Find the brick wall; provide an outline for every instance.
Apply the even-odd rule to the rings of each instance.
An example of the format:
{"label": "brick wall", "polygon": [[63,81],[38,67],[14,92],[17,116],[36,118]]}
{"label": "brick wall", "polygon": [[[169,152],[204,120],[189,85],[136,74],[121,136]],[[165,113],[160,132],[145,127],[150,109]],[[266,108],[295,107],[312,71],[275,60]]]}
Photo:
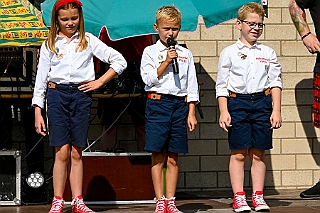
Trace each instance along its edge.
{"label": "brick wall", "polygon": [[[269,0],[268,18],[265,19],[265,29],[259,41],[271,47],[276,51],[279,60],[283,67],[283,85],[282,112],[283,126],[279,129],[274,131],[273,140],[274,148],[267,152],[266,160],[267,166],[266,187],[278,189],[287,188],[303,188],[310,187],[318,181],[320,176],[320,144],[318,139],[320,131],[312,127],[311,106],[313,97],[312,86],[313,68],[315,56],[308,53],[294,27],[288,11],[288,1]],[[201,105],[204,116],[202,120],[197,112],[199,124],[194,132],[189,133],[189,154],[181,155],[179,161],[180,171],[177,191],[231,189],[228,171],[229,156],[230,152],[228,148],[227,134],[218,127],[219,112],[215,95],[215,86],[219,53],[227,46],[235,42],[240,35],[235,26],[235,20],[231,20],[207,30],[201,20],[197,31],[189,33],[181,32],[178,38],[180,43],[185,43],[194,55],[198,76],[198,82],[205,82],[201,89],[203,96],[201,98]],[[130,151],[136,151],[136,135],[127,111],[123,115],[117,135],[121,146]],[[89,143],[93,142],[100,136],[102,129],[97,114],[97,100],[94,100],[92,108],[92,120],[89,132]],[[47,176],[51,174],[54,150],[48,146],[48,140],[46,136],[44,143],[45,155],[45,170]],[[24,150],[24,139],[20,126],[14,126],[14,147]],[[245,168],[245,187],[251,188],[250,173],[250,166],[248,161]],[[99,149],[99,140],[92,148],[92,150]],[[23,173],[27,173],[25,162],[22,162]],[[307,19],[311,20],[309,14]]]}
{"label": "brick wall", "polygon": [[[311,106],[313,100],[312,81],[315,56],[310,54],[304,46],[292,23],[288,8],[288,1],[269,0],[268,18],[265,19],[265,29],[259,40],[262,43],[271,47],[276,51],[279,61],[283,67],[283,84],[282,113],[283,127],[274,131],[273,138],[274,148],[267,152],[266,160],[267,166],[267,172],[265,184],[266,188],[303,188],[311,186],[319,180],[320,174],[320,147],[318,139],[319,130],[312,127]],[[180,170],[178,190],[205,190],[231,188],[228,171],[229,153],[227,139],[227,134],[220,129],[218,124],[219,112],[215,95],[215,85],[219,55],[223,48],[235,42],[239,36],[239,32],[235,25],[235,20],[231,20],[214,27],[206,29],[200,19],[200,24],[196,32],[186,33],[179,33],[179,43],[185,43],[194,55],[198,74],[198,80],[205,84],[200,88],[204,95],[201,99],[202,108],[204,115],[204,119],[198,118],[199,124],[197,129],[189,135],[189,153],[180,157]],[[245,172],[245,187],[251,187],[250,172],[250,164],[248,160]],[[307,20],[311,21],[309,14]]]}

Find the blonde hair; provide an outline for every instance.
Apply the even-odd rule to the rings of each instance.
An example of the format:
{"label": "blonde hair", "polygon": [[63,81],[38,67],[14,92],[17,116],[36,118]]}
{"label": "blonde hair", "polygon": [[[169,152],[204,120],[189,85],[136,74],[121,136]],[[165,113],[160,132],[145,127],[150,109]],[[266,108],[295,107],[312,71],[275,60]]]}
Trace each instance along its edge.
{"label": "blonde hair", "polygon": [[176,7],[172,5],[173,6],[163,6],[159,8],[156,12],[156,22],[157,24],[162,21],[165,20],[175,21],[181,24],[181,18],[182,20],[181,13]]}
{"label": "blonde hair", "polygon": [[80,52],[84,50],[88,47],[88,41],[86,40],[84,26],[84,21],[83,14],[81,6],[78,6],[76,3],[72,2],[63,5],[57,10],[56,11],[55,6],[59,0],[57,0],[54,6],[53,7],[51,17],[51,28],[50,26],[49,34],[47,40],[47,44],[50,50],[54,52],[56,54],[58,54],[56,49],[55,46],[55,41],[56,37],[59,32],[59,24],[57,19],[59,10],[64,9],[66,10],[69,9],[77,8],[79,13],[79,25],[78,29],[79,35],[79,43],[78,47],[80,46],[79,52],[80,50]]}
{"label": "blonde hair", "polygon": [[248,14],[251,13],[255,13],[259,15],[262,19],[263,22],[265,14],[263,7],[259,4],[254,2],[250,2],[250,3],[243,5],[238,11],[238,19],[240,20],[244,20],[246,19]]}

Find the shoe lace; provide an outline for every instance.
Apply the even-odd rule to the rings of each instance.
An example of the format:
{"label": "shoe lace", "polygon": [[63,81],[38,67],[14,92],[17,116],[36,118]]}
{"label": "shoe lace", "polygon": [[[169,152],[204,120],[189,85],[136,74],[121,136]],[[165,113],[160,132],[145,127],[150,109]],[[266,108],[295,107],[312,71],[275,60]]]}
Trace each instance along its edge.
{"label": "shoe lace", "polygon": [[158,212],[166,210],[165,209],[165,204],[164,200],[158,200],[156,203],[156,211],[154,212]]}
{"label": "shoe lace", "polygon": [[60,212],[61,208],[62,210],[64,205],[64,200],[60,199],[53,198],[52,205],[50,211],[51,212]]}
{"label": "shoe lace", "polygon": [[181,211],[180,211],[176,208],[175,201],[172,199],[168,201],[168,210],[169,208],[170,212],[181,213]]}
{"label": "shoe lace", "polygon": [[72,201],[71,205],[75,205],[77,209],[83,212],[93,213],[93,211],[84,204],[83,199],[80,199],[76,198]]}
{"label": "shoe lace", "polygon": [[263,195],[259,195],[255,194],[253,196],[254,200],[257,205],[266,205],[266,203],[264,199],[263,200]]}
{"label": "shoe lace", "polygon": [[245,195],[236,195],[235,198],[235,202],[236,202],[238,206],[247,206],[246,197]]}

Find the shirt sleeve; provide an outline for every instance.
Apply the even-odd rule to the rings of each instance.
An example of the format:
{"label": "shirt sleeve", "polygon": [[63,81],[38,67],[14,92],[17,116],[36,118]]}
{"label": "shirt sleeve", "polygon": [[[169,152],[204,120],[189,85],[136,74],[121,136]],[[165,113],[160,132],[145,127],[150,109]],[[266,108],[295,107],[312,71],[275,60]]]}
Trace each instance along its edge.
{"label": "shirt sleeve", "polygon": [[231,60],[227,53],[226,49],[224,49],[220,54],[218,65],[217,77],[216,84],[216,98],[220,97],[221,96],[227,97],[229,96],[229,92],[227,88],[229,79],[229,72],[231,68],[232,65]]}
{"label": "shirt sleeve", "polygon": [[269,88],[276,87],[282,88],[282,67],[280,63],[278,62],[276,54],[274,50],[270,48],[270,64],[268,73],[269,75]]}
{"label": "shirt sleeve", "polygon": [[46,40],[44,43],[43,41],[40,51],[40,55],[37,72],[36,77],[35,86],[32,101],[32,106],[36,105],[42,108],[44,108],[45,96],[48,80],[48,76],[50,69],[51,63],[51,59],[53,55],[53,53],[46,44]]}
{"label": "shirt sleeve", "polygon": [[198,87],[199,89],[196,73],[196,71],[192,54],[189,51],[189,57],[187,58],[190,58],[188,67],[189,67],[188,73],[187,92],[188,92],[187,97],[187,102],[199,102],[199,94]]}
{"label": "shirt sleeve", "polygon": [[150,87],[151,87],[160,83],[158,78],[157,69],[158,68],[156,65],[155,60],[152,56],[152,51],[150,47],[150,46],[144,49],[141,60],[141,66],[140,70],[142,79],[145,84]]}
{"label": "shirt sleeve", "polygon": [[302,9],[306,9],[310,8],[312,4],[314,1],[315,0],[296,0],[297,5]]}
{"label": "shirt sleeve", "polygon": [[110,67],[114,69],[115,72],[119,75],[126,69],[127,65],[127,63],[125,59],[121,53],[111,47],[110,47],[104,43],[92,34],[88,34],[89,36],[90,41],[90,46],[92,50],[93,55],[97,57],[97,58],[105,63],[111,64],[110,65]]}

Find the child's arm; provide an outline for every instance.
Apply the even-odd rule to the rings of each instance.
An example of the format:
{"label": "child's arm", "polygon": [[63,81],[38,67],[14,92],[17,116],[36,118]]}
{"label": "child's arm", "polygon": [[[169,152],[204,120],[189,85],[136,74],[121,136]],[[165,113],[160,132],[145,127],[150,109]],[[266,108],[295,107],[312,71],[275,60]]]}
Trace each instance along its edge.
{"label": "child's arm", "polygon": [[219,97],[218,98],[218,103],[220,112],[219,125],[224,131],[228,132],[228,128],[231,127],[231,117],[228,111],[227,104],[227,97],[221,96]]}
{"label": "child's arm", "polygon": [[110,67],[107,72],[98,79],[95,80],[79,86],[79,90],[86,92],[89,92],[95,90],[99,88],[108,82],[117,75],[120,75],[127,66],[127,63],[124,57],[116,50],[110,47],[105,44],[100,40],[94,36],[90,34],[87,35],[90,37],[90,46],[92,50],[93,55],[105,63],[111,64],[110,65]]}
{"label": "child's arm", "polygon": [[281,111],[281,90],[279,87],[276,87],[272,88],[272,94],[273,108],[272,113],[270,119],[271,124],[271,128],[275,129],[280,128],[282,124]]}
{"label": "child's arm", "polygon": [[219,126],[225,131],[228,132],[228,128],[232,127],[231,126],[231,117],[228,110],[227,99],[228,95],[229,97],[229,92],[227,88],[228,87],[229,77],[229,73],[231,69],[232,65],[231,58],[228,54],[227,48],[225,48],[220,54],[218,66],[216,85],[216,95],[218,102],[220,114],[219,122]]}
{"label": "child's arm", "polygon": [[34,90],[32,100],[32,105],[35,106],[39,106],[40,108],[44,108],[44,101],[46,97],[46,93],[48,80],[48,76],[51,69],[51,62],[53,55],[53,53],[46,44],[46,40],[42,45],[40,51],[39,62],[37,66],[37,71]]}
{"label": "child's arm", "polygon": [[282,80],[281,78],[282,74],[282,67],[280,63],[278,62],[276,54],[274,50],[270,49],[271,50],[270,55],[270,61],[269,68],[268,72],[269,86],[271,89],[273,108],[272,113],[270,118],[271,128],[280,128],[282,124],[281,113],[281,100]]}
{"label": "child's arm", "polygon": [[198,122],[197,121],[195,114],[196,102],[190,102],[189,105],[188,122],[187,120],[188,124],[189,130],[192,131],[194,130]]}

